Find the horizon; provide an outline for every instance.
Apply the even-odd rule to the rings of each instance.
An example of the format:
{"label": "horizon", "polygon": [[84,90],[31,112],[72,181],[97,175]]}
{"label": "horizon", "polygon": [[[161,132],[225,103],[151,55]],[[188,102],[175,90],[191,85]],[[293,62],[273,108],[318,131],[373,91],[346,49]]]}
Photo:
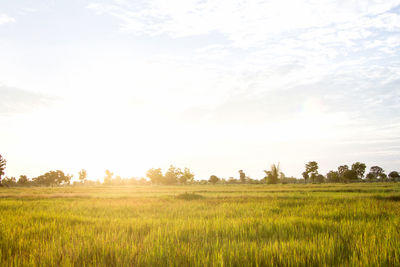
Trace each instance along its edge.
{"label": "horizon", "polygon": [[90,180],[103,179],[106,168],[122,177],[144,177],[149,168],[188,167],[195,175],[195,179],[207,179],[211,175],[225,178],[238,177],[238,170],[242,170],[253,179],[260,179],[271,164],[279,163],[286,176],[300,178],[306,162],[317,161],[322,175],[341,166],[363,161],[368,168],[377,164],[387,172],[400,169],[400,0],[370,1],[342,3],[327,0],[314,5],[313,1],[251,2],[242,0],[214,2],[210,1],[164,1],[74,0],[66,2],[42,1],[38,3],[24,1],[0,2],[0,154],[7,159],[6,177],[25,175],[31,178],[58,169],[76,176],[79,170],[86,169]]}

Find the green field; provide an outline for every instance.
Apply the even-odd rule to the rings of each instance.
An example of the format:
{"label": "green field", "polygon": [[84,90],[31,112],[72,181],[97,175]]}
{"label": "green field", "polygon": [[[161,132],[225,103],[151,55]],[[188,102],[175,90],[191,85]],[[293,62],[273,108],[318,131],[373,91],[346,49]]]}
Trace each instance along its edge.
{"label": "green field", "polygon": [[93,187],[28,188],[0,188],[0,266],[190,266],[400,266],[400,185],[392,183],[364,184],[284,185],[179,186]]}

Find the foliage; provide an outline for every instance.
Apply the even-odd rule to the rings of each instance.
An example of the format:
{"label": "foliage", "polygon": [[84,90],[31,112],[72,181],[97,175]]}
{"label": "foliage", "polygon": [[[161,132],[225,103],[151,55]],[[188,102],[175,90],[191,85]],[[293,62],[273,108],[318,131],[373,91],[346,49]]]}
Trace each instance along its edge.
{"label": "foliage", "polygon": [[33,183],[37,185],[53,186],[64,185],[69,184],[72,177],[72,175],[65,175],[63,171],[57,170],[55,171],[51,171],[44,174],[35,178],[33,178]]}
{"label": "foliage", "polygon": [[180,179],[182,175],[182,171],[178,168],[177,168],[172,165],[170,165],[170,166],[166,173],[165,172],[164,180],[164,184],[170,185],[173,184],[177,184]]}
{"label": "foliage", "polygon": [[208,181],[213,184],[216,184],[220,179],[215,175],[211,175]]}
{"label": "foliage", "polygon": [[319,175],[316,175],[315,181],[318,183],[324,183],[326,179],[322,174],[317,174]]}
{"label": "foliage", "polygon": [[105,171],[106,176],[104,178],[104,184],[110,184],[113,178],[114,173],[108,170]]}
{"label": "foliage", "polygon": [[365,171],[366,169],[366,165],[363,163],[357,162],[353,164],[352,165],[351,169],[356,172],[357,176],[358,179],[362,179],[364,176]]}
{"label": "foliage", "polygon": [[264,171],[266,175],[264,179],[265,179],[268,184],[277,184],[279,180],[279,177],[281,173],[279,163],[277,164],[272,164],[270,168],[270,171],[264,170]]}
{"label": "foliage", "polygon": [[179,179],[179,183],[182,184],[193,183],[194,179],[194,175],[195,174],[191,173],[190,169],[186,168],[184,168],[184,170],[181,174],[180,178]]}
{"label": "foliage", "polygon": [[337,183],[340,182],[340,179],[338,171],[329,171],[326,176],[327,176],[327,182],[333,183]]}
{"label": "foliage", "polygon": [[242,183],[246,183],[246,176],[243,170],[241,170],[237,171],[239,172],[239,178],[241,182]]}
{"label": "foliage", "polygon": [[[306,168],[305,173],[307,173],[307,175],[306,177],[303,173],[303,176],[305,180],[305,182],[308,178],[308,177],[312,179],[311,180],[314,184],[317,180],[318,172],[318,163],[315,161],[311,161],[307,163],[305,167]],[[307,176],[307,179],[306,178]]]}
{"label": "foliage", "polygon": [[29,180],[27,176],[25,175],[20,175],[20,178],[19,178],[17,183],[20,185],[25,185],[29,184]]}
{"label": "foliage", "polygon": [[150,179],[153,184],[161,184],[164,178],[161,168],[156,169],[152,168],[153,169],[148,170],[146,174],[146,176]]}
{"label": "foliage", "polygon": [[307,182],[307,181],[310,177],[309,178],[309,173],[306,171],[302,173],[302,176],[305,181],[306,184]]}
{"label": "foliage", "polygon": [[17,183],[16,178],[14,177],[5,177],[2,182],[3,187],[4,186],[11,187],[16,185]]}
{"label": "foliage", "polygon": [[81,169],[83,170],[79,171],[78,176],[79,174],[79,180],[82,182],[80,183],[84,183],[86,181],[87,177],[87,171],[85,169]]}
{"label": "foliage", "polygon": [[178,184],[184,184],[193,183],[194,181],[194,174],[188,168],[184,168],[184,172],[179,168],[177,168],[172,165],[171,164],[169,168],[163,176],[161,168],[154,169],[154,168],[147,171],[146,176],[151,180],[152,184],[162,184],[167,185]]}
{"label": "foliage", "polygon": [[348,170],[343,173],[343,180],[344,182],[348,182],[357,181],[358,179],[358,175],[356,171],[352,169]]}
{"label": "foliage", "polygon": [[343,182],[344,180],[344,176],[347,171],[349,171],[349,169],[348,165],[342,165],[338,167],[338,173],[341,181]]}
{"label": "foliage", "polygon": [[382,168],[378,166],[373,166],[370,168],[370,172],[367,174],[366,178],[370,180],[386,180],[387,177]]}
{"label": "foliage", "polygon": [[180,194],[176,197],[177,199],[190,200],[196,200],[204,198],[202,195],[196,194],[194,192],[190,193],[185,192],[185,193]]}
{"label": "foliage", "polygon": [[400,175],[397,171],[393,171],[389,173],[388,178],[389,176],[391,180],[394,181],[399,181],[400,179]]}
{"label": "foliage", "polygon": [[6,163],[7,163],[6,159],[1,156],[3,155],[0,155],[0,186],[2,183],[2,175],[6,174],[5,173]]}

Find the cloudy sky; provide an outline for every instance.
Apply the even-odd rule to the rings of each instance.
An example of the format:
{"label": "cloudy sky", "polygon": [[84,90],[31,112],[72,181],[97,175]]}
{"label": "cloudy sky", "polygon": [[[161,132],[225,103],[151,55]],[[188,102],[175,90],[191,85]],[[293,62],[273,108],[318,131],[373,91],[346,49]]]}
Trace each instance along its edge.
{"label": "cloudy sky", "polygon": [[322,174],[341,165],[361,161],[369,165],[380,165],[387,171],[400,170],[400,0],[365,0],[361,1],[305,0],[257,1],[235,0],[167,0],[92,0],[49,1],[0,1],[0,152],[8,161],[6,176],[26,175],[33,177],[50,170],[59,169],[77,175],[78,170],[86,168],[91,179],[102,178],[106,168],[122,176],[143,176],[146,170],[153,167],[167,168],[171,164],[192,169],[198,179],[207,178],[212,174],[222,177],[238,176],[237,170],[242,169],[253,178],[263,178],[263,170],[278,161],[286,175],[300,177],[307,161],[318,160]]}

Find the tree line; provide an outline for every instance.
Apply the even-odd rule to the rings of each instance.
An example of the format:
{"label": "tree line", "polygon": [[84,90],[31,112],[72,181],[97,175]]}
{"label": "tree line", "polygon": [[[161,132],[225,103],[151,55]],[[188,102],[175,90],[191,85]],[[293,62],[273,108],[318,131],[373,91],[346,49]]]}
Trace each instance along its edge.
{"label": "tree line", "polygon": [[[392,171],[387,175],[381,167],[377,166],[371,166],[368,173],[366,173],[366,164],[358,162],[351,165],[341,165],[335,170],[331,170],[325,175],[319,173],[319,167],[317,161],[309,161],[305,166],[305,170],[302,174],[302,178],[288,177],[281,171],[279,163],[271,165],[269,170],[264,170],[265,176],[261,179],[253,179],[247,176],[243,170],[238,171],[238,179],[234,177],[225,178],[221,178],[215,175],[211,175],[208,180],[194,180],[195,175],[187,168],[181,169],[171,165],[164,174],[161,168],[155,168],[149,169],[146,173],[147,178],[123,178],[119,176],[114,176],[113,172],[106,170],[103,182],[97,181],[92,181],[87,179],[87,171],[83,168],[78,174],[79,181],[74,181],[72,185],[151,185],[175,185],[179,184],[183,185],[188,184],[269,184],[310,183],[341,183],[364,182],[400,182],[400,174],[396,171]],[[71,185],[71,181],[73,175],[67,174],[60,170],[46,172],[42,175],[30,179],[25,175],[21,175],[18,180],[14,177],[6,177],[2,180],[5,170],[7,161],[0,154],[0,186],[60,186]]]}
{"label": "tree line", "polygon": [[350,168],[348,165],[342,165],[337,168],[337,170],[332,170],[327,173],[326,176],[318,173],[318,163],[315,161],[309,161],[305,166],[305,170],[302,174],[303,178],[305,182],[320,183],[326,182],[333,183],[339,183],[362,182],[386,182],[390,181],[395,182],[400,182],[400,175],[398,171],[392,171],[387,175],[383,169],[379,166],[371,166],[369,171],[366,175],[366,164],[358,162],[353,163]]}

